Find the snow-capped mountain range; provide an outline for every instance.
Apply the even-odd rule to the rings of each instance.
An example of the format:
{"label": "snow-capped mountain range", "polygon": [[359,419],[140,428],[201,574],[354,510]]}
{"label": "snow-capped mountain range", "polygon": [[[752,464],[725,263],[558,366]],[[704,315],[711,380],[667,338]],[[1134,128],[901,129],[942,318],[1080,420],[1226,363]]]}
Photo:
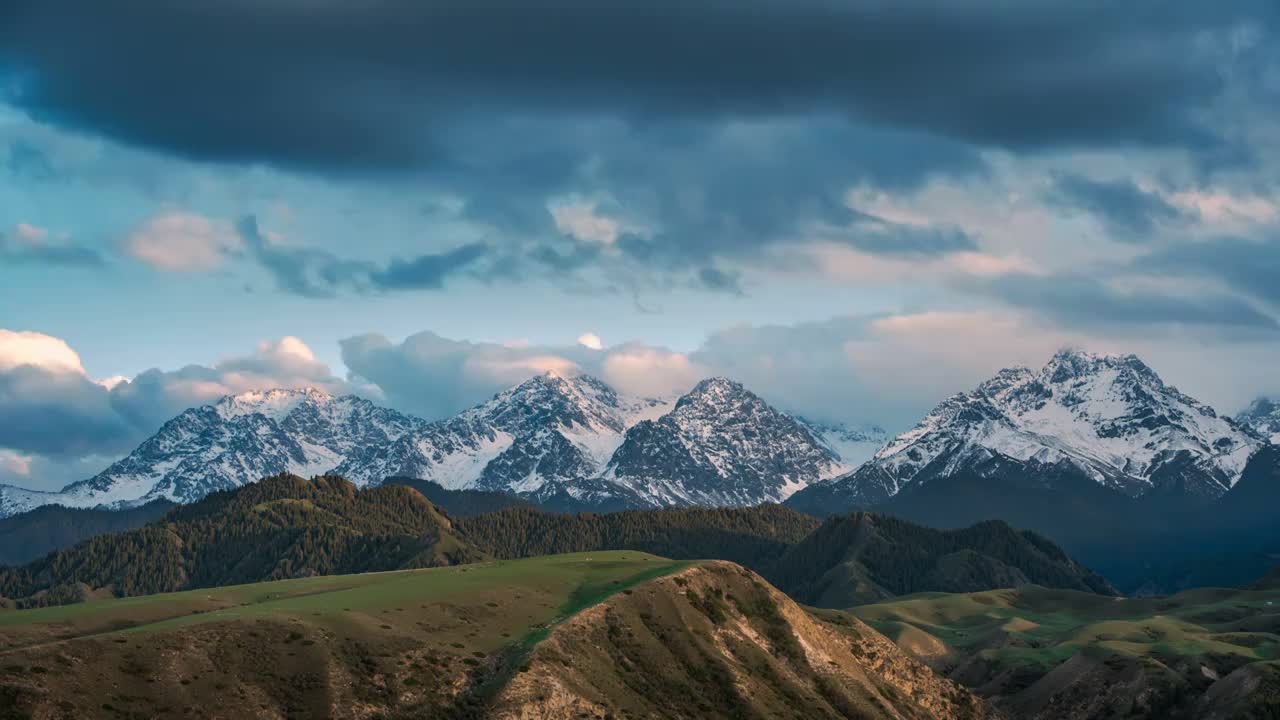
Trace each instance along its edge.
{"label": "snow-capped mountain range", "polygon": [[1263,397],[1257,399],[1244,411],[1237,416],[1237,421],[1253,429],[1264,436],[1269,438],[1271,443],[1280,445],[1280,398],[1273,398]]}
{"label": "snow-capped mountain range", "polygon": [[1004,370],[972,391],[949,397],[912,429],[896,437],[853,473],[809,488],[792,499],[797,508],[821,497],[825,503],[839,497],[848,506],[871,507],[913,486],[999,460],[1001,467],[1017,466],[1030,476],[1038,468],[1069,465],[1104,486],[1136,498],[1157,491],[1208,499],[1220,497],[1237,482],[1249,458],[1268,442],[1259,432],[1218,413],[1167,384],[1137,357],[1061,351],[1039,370],[1021,367]]}
{"label": "snow-capped mountain range", "polygon": [[273,390],[240,394],[182,412],[131,453],[96,476],[51,493],[0,485],[0,518],[52,503],[76,507],[126,507],[162,498],[185,503],[283,471],[305,476],[329,472],[340,473],[359,485],[378,484],[392,475],[431,480],[451,489],[472,488],[508,491],[539,501],[559,496],[576,502],[635,506],[671,504],[748,504],[781,500],[808,484],[848,472],[877,440],[875,433],[809,424],[776,410],[735,382],[717,378],[706,380],[680,399],[628,397],[591,376],[546,374],[531,379],[453,417],[431,423],[352,396],[334,397],[317,390]]}
{"label": "snow-capped mountain range", "polygon": [[46,504],[59,504],[71,507],[117,507],[135,505],[161,498],[188,503],[217,490],[230,489],[282,471],[307,476],[331,470],[353,452],[366,447],[386,445],[410,431],[427,426],[425,421],[390,410],[355,396],[334,397],[315,389],[254,391],[224,398],[212,404],[188,409],[169,421],[135,450],[94,477],[68,486],[59,492],[39,492],[0,485],[0,518]]}

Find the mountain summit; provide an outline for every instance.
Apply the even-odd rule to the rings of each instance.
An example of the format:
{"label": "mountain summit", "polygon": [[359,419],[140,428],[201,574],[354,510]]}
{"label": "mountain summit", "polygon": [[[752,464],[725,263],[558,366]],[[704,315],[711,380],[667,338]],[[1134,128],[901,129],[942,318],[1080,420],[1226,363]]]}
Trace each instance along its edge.
{"label": "mountain summit", "polygon": [[639,423],[630,430],[607,467],[604,479],[631,489],[655,504],[743,505],[780,501],[811,483],[839,474],[845,468],[838,455],[802,422],[775,409],[737,383],[720,377],[704,380],[677,402],[673,410],[660,418]]}
{"label": "mountain summit", "polygon": [[1269,438],[1271,443],[1280,445],[1280,398],[1259,397],[1243,412],[1237,416],[1237,421],[1252,428],[1264,436]]}
{"label": "mountain summit", "polygon": [[588,375],[548,373],[533,377],[456,416],[431,422],[398,413],[354,396],[335,397],[315,389],[253,391],[180,413],[130,454],[96,476],[52,493],[0,486],[0,518],[47,504],[118,508],[163,499],[186,503],[275,474],[339,474],[362,486],[379,484],[391,476],[434,481],[448,489],[477,489],[508,492],[557,508],[599,508],[697,504],[744,505],[781,500],[799,488],[850,469],[840,454],[866,451],[870,438],[837,428],[816,429],[775,409],[737,383],[721,378],[706,379],[680,399],[631,397]]}
{"label": "mountain summit", "polygon": [[316,388],[255,391],[225,397],[214,403],[186,410],[163,425],[158,432],[129,454],[94,477],[73,484],[54,494],[0,487],[0,515],[12,515],[42,504],[59,504],[71,507],[120,507],[162,498],[184,503],[200,499],[212,492],[238,487],[270,475],[289,473],[306,476],[327,472],[361,448],[386,445],[426,423],[352,395],[335,397]]}
{"label": "mountain summit", "polygon": [[394,475],[434,481],[449,489],[476,488],[527,493],[549,492],[547,485],[592,477],[599,473],[623,439],[626,430],[640,420],[661,415],[670,409],[671,400],[629,397],[618,393],[600,380],[584,374],[570,375],[547,373],[532,378],[459,415],[430,424],[393,442],[347,459],[336,471],[341,475],[364,482],[375,482]]}
{"label": "mountain summit", "polygon": [[590,375],[544,375],[533,378],[456,417],[434,423],[366,456],[351,456],[336,472],[369,481],[396,475],[432,480],[450,489],[473,488],[511,492],[559,507],[602,507],[700,504],[745,505],[781,500],[796,489],[847,469],[837,454],[801,422],[773,408],[735,382],[720,378],[706,379],[677,401],[626,396]]}
{"label": "mountain summit", "polygon": [[1034,477],[1043,468],[1070,468],[1103,486],[1135,498],[1153,493],[1211,500],[1224,494],[1239,478],[1250,457],[1266,443],[1262,437],[1167,384],[1136,356],[1097,354],[1064,349],[1040,369],[1007,368],[972,391],[948,397],[912,429],[896,437],[854,473],[810,489],[798,502],[842,500],[843,506],[873,506],[911,486],[996,463]]}

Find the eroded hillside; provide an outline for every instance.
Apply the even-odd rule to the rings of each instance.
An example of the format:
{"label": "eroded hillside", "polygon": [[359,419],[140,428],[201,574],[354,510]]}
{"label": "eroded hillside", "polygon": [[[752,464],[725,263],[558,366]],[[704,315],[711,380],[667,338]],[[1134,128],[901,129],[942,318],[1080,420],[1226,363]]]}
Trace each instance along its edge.
{"label": "eroded hillside", "polygon": [[750,571],[728,562],[704,563],[616,595],[559,626],[534,652],[495,699],[492,710],[496,718],[544,719],[574,717],[823,718],[987,718],[984,704],[956,683],[937,675],[861,622],[841,613],[823,613],[827,621],[811,615]]}

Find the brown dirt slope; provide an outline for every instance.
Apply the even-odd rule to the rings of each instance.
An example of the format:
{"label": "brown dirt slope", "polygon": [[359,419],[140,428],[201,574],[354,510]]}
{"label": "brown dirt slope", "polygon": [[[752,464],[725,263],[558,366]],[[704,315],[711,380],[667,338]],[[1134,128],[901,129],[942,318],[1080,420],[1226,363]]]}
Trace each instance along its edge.
{"label": "brown dirt slope", "polygon": [[843,613],[825,610],[811,615],[749,570],[726,562],[705,563],[620,593],[565,622],[533,650],[528,660],[492,700],[492,717],[511,719],[596,718],[916,718],[955,720],[990,717],[985,704],[958,684],[935,674],[863,623]]}

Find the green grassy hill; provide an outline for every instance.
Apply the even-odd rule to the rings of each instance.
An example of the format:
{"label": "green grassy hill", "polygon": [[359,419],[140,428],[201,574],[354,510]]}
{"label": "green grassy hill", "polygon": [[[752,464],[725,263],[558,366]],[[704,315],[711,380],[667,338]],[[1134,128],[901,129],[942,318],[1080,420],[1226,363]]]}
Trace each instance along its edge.
{"label": "green grassy hill", "polygon": [[631,550],[575,554],[417,570],[295,579],[0,613],[0,718],[357,718],[361,719],[583,717],[833,718],[946,720],[989,717],[984,702],[906,655],[861,622],[838,612],[815,618],[750,571],[731,563],[672,561]]}
{"label": "green grassy hill", "polygon": [[558,623],[614,593],[689,565],[635,552],[608,552],[482,563],[455,567],[296,579],[0,613],[0,709],[0,717],[27,717],[62,711],[72,717],[168,717],[195,716],[244,717],[268,716],[317,717],[366,716],[343,709],[362,707],[407,714],[466,716],[483,704],[486,686],[519,669],[513,665]]}
{"label": "green grassy hill", "polygon": [[1273,717],[1280,708],[1280,685],[1275,663],[1280,659],[1280,589],[1199,589],[1164,598],[1118,598],[1080,592],[1028,587],[964,594],[925,594],[857,607],[852,612],[918,658],[996,702],[1017,717],[1090,718],[1099,717],[1151,717]]}

